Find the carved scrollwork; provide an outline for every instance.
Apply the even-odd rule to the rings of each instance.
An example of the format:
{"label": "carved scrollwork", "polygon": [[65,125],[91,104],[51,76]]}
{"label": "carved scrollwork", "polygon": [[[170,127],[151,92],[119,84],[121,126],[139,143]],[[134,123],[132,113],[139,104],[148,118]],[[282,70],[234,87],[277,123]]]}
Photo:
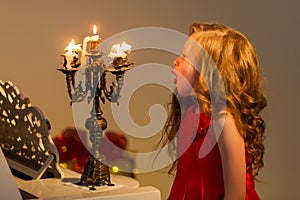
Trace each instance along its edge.
{"label": "carved scrollwork", "polygon": [[42,112],[37,107],[32,106],[28,98],[24,98],[17,88],[10,82],[2,82],[0,79],[0,144],[11,168],[13,168],[35,179],[38,179],[44,177],[61,177],[62,173],[58,166],[58,152],[52,140],[49,132],[50,126],[49,122],[45,118]]}

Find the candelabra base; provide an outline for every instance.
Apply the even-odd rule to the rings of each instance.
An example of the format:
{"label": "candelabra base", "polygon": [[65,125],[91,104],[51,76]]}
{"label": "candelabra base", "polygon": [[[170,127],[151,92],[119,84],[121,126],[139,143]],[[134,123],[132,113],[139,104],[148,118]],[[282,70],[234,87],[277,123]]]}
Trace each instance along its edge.
{"label": "candelabra base", "polygon": [[110,178],[110,174],[109,167],[105,165],[94,157],[95,156],[90,155],[84,167],[84,171],[82,175],[79,183],[76,184],[81,185],[86,185],[84,184],[91,185],[90,191],[91,190],[96,190],[95,186],[101,186],[103,185],[114,186],[114,184],[112,184]]}

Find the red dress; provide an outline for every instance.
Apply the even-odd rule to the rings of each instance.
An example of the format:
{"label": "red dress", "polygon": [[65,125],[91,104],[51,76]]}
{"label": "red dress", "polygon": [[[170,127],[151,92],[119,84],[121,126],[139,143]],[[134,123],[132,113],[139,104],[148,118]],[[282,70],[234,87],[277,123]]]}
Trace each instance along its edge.
{"label": "red dress", "polygon": [[[218,146],[213,136],[213,132],[209,130],[210,120],[204,113],[196,114],[193,112],[195,105],[188,108],[180,126],[178,137],[178,155],[180,156],[178,160],[176,176],[169,196],[169,200],[220,200],[224,198],[224,188],[222,167],[221,158]],[[246,200],[258,200],[260,199],[257,194],[254,187],[254,178],[249,169],[247,170],[246,179]],[[199,152],[204,140],[205,138],[205,145],[210,144],[212,148],[207,155],[202,158],[199,158]],[[197,126],[199,121],[199,127]]]}

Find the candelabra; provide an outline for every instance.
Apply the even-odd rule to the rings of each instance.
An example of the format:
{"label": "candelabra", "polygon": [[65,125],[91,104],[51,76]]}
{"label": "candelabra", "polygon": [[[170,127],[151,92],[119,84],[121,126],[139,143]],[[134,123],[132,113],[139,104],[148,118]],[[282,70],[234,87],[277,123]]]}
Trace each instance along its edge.
{"label": "candelabra", "polygon": [[[57,69],[66,75],[67,91],[72,103],[80,102],[87,98],[87,102],[92,104],[92,109],[90,113],[90,117],[85,121],[85,126],[89,132],[89,138],[92,144],[92,151],[84,167],[84,171],[78,184],[81,185],[91,185],[90,190],[96,190],[95,186],[107,185],[109,186],[113,185],[110,179],[110,174],[109,167],[103,163],[105,158],[99,151],[100,141],[103,136],[103,132],[107,127],[107,121],[103,116],[103,112],[101,108],[101,101],[104,105],[107,98],[108,101],[118,103],[118,99],[120,98],[120,91],[123,84],[123,78],[125,73],[133,63],[127,61],[127,53],[131,50],[123,51],[122,57],[117,55],[115,56],[111,64],[112,67],[106,69],[106,65],[104,63],[103,54],[100,50],[100,45],[101,39],[97,37],[96,39],[92,39],[88,42],[89,48],[84,44],[82,53],[81,54],[81,63],[79,63],[79,54],[80,49],[73,48],[73,50],[68,49],[68,52],[63,55],[64,59],[63,68]],[[80,70],[84,70],[85,78],[84,85],[85,83],[85,90],[82,86],[82,81],[75,85],[75,75]],[[110,85],[109,89],[107,89],[107,83],[106,76],[108,72],[114,75],[115,79]],[[113,47],[111,53],[113,52]]]}

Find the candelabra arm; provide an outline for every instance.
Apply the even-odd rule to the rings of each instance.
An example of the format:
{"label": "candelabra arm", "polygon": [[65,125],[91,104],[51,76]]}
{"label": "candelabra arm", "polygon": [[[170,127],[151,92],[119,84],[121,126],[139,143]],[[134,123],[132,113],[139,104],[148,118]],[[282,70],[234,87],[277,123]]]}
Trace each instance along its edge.
{"label": "candelabra arm", "polygon": [[123,78],[125,71],[122,71],[118,73],[115,73],[116,78],[116,82],[113,83],[114,87],[112,91],[111,100],[111,102],[116,102],[118,105],[119,103],[118,101],[120,97],[120,92],[123,85]]}
{"label": "candelabra arm", "polygon": [[[73,74],[69,73],[67,73],[66,76],[67,89],[68,93],[70,99],[72,100],[72,86],[74,89],[74,78]],[[71,102],[72,104],[72,101]]]}
{"label": "candelabra arm", "polygon": [[74,68],[70,70],[62,69],[58,69],[58,71],[60,71],[67,76],[66,77],[67,90],[70,100],[71,100],[70,105],[72,105],[72,98],[73,100],[72,95],[73,97],[72,92],[75,91],[75,75],[78,70],[75,68]]}
{"label": "candelabra arm", "polygon": [[106,77],[107,71],[104,71],[100,79],[101,87],[102,90],[104,94],[105,95],[101,97],[102,102],[105,103],[105,98],[111,102],[111,99],[113,91],[115,87],[115,85],[113,82],[111,86],[110,85],[110,90],[108,90],[106,86],[107,84]]}

